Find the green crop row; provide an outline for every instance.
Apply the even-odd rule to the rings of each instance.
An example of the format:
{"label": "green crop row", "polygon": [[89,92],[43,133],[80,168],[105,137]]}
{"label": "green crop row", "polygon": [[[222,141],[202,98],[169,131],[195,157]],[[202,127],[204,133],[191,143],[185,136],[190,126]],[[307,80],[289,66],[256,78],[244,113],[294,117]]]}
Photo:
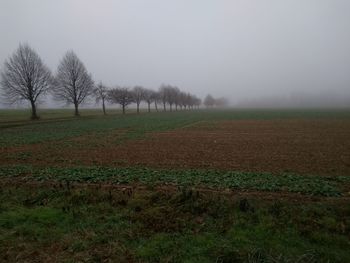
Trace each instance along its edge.
{"label": "green crop row", "polygon": [[10,177],[27,176],[36,180],[49,180],[73,182],[100,183],[106,182],[114,184],[123,184],[138,183],[148,185],[169,184],[181,187],[207,187],[215,189],[225,189],[254,190],[274,192],[282,191],[312,195],[319,196],[342,196],[342,186],[350,181],[348,177],[326,177],[306,175],[286,174],[275,175],[267,173],[255,173],[231,171],[201,170],[176,170],[137,168],[80,167],[74,168],[49,167],[47,168],[36,168],[29,166],[24,166],[18,165],[14,166],[0,167],[0,176]]}

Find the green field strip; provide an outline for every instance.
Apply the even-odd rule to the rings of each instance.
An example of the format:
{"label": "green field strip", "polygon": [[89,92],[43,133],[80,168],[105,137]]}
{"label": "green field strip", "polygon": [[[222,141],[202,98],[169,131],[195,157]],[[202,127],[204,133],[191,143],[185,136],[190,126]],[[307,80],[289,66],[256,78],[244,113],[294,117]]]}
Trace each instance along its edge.
{"label": "green field strip", "polygon": [[180,170],[158,169],[139,168],[135,167],[131,168],[86,167],[63,168],[59,167],[54,167],[40,168],[24,165],[17,165],[13,166],[4,166],[0,167],[0,177],[13,177],[28,176],[28,179],[32,179],[40,181],[51,180],[69,182],[94,183],[128,184],[137,183],[147,185],[156,185],[169,184],[181,187],[206,187],[216,189],[225,189],[254,190],[272,192],[286,192],[297,193],[316,196],[343,196],[343,186],[350,183],[350,177],[342,176],[336,176],[330,177],[310,175],[301,175],[286,173],[276,175],[268,173],[257,173],[230,171],[202,170]]}

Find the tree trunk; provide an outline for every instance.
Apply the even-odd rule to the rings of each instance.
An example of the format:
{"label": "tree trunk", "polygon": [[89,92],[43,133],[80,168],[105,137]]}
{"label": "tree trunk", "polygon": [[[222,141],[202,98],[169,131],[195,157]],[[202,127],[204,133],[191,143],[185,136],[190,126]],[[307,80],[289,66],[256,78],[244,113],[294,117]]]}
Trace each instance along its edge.
{"label": "tree trunk", "polygon": [[125,113],[125,105],[122,105],[122,111],[124,115]]}
{"label": "tree trunk", "polygon": [[178,111],[178,106],[179,105],[175,104],[175,110]]}
{"label": "tree trunk", "polygon": [[74,115],[76,116],[80,116],[78,108],[79,107],[78,103],[76,103],[74,104],[75,108],[75,114]]}
{"label": "tree trunk", "polygon": [[172,111],[172,104],[170,104],[170,111]]}
{"label": "tree trunk", "polygon": [[167,103],[163,102],[163,110],[166,111],[166,104]]}
{"label": "tree trunk", "polygon": [[103,113],[105,116],[106,114],[105,103],[104,98],[102,101]]}
{"label": "tree trunk", "polygon": [[140,102],[137,102],[137,114],[139,114],[139,108]]}
{"label": "tree trunk", "polygon": [[37,115],[36,106],[34,101],[31,101],[31,118],[32,120],[39,119],[39,117]]}
{"label": "tree trunk", "polygon": [[148,110],[149,114],[151,111],[150,107],[151,103],[149,101],[148,104]]}
{"label": "tree trunk", "polygon": [[157,101],[153,102],[155,103],[155,107],[157,113],[158,112]]}

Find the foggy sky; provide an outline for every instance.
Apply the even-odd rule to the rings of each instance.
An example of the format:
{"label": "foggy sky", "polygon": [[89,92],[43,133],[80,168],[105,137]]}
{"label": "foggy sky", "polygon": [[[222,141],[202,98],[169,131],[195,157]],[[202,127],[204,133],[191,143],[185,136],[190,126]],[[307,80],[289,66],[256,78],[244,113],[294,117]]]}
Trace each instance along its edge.
{"label": "foggy sky", "polygon": [[350,102],[350,1],[344,0],[159,0],[0,0],[0,70],[5,59],[15,51],[20,42],[29,44],[37,51],[45,63],[55,72],[59,61],[67,50],[74,50],[92,74],[95,81],[102,81],[109,85],[140,85],[156,89],[163,83],[168,83],[203,97],[208,93],[229,98],[235,104],[253,103],[258,101],[289,100],[311,98],[318,98],[322,101],[328,100],[337,104]]}

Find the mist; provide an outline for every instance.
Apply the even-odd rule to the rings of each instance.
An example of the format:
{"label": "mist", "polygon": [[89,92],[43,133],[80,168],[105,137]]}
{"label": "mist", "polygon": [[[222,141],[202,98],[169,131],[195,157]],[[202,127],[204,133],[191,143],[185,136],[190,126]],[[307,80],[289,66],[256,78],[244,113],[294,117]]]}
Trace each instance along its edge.
{"label": "mist", "polygon": [[[101,81],[110,86],[120,85],[125,86],[143,85],[148,88],[157,89],[163,83],[169,83],[203,98],[209,93],[215,96],[229,99],[232,106],[249,107],[345,107],[350,105],[350,2],[346,0],[265,0],[219,0],[215,1],[203,0],[133,0],[123,1],[101,0],[65,0],[57,1],[31,0],[2,0],[0,4],[0,70],[5,60],[17,49],[19,43],[27,43],[34,48],[54,73],[60,60],[67,50],[74,50],[97,82]],[[56,106],[50,99],[45,106]]]}

